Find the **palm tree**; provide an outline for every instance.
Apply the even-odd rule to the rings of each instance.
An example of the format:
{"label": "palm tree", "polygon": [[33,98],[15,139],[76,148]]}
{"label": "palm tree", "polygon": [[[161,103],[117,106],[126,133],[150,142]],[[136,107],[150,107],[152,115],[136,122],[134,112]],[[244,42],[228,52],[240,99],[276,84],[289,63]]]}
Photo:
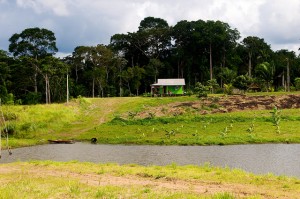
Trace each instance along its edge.
{"label": "palm tree", "polygon": [[267,84],[267,91],[269,90],[270,86],[270,85],[273,81],[274,74],[274,70],[270,63],[266,62],[264,62],[258,65],[257,66],[255,70],[255,72],[257,76],[257,78],[261,80]]}

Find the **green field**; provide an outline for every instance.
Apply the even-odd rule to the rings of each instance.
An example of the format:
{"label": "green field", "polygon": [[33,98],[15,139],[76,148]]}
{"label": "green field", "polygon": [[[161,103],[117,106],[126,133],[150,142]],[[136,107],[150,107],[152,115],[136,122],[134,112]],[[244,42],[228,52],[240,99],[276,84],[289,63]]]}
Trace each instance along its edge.
{"label": "green field", "polygon": [[[81,98],[74,100],[67,104],[2,106],[5,123],[1,121],[2,129],[6,126],[9,133],[9,147],[19,147],[47,143],[47,139],[66,139],[89,142],[92,137],[98,138],[98,143],[126,144],[185,145],[217,145],[257,143],[300,143],[300,109],[266,110],[251,110],[201,115],[199,111],[188,107],[184,109],[184,113],[172,112],[167,105],[174,103],[179,103],[189,104],[200,100],[194,96],[184,96],[171,98],[145,98],[141,97],[125,98],[97,98],[93,99]],[[179,166],[175,164],[164,166],[150,166],[80,163],[75,161],[62,163],[47,161],[33,161],[5,164],[0,164],[0,198],[211,198],[215,199],[242,198],[297,198],[300,194],[300,184],[299,179],[282,176],[275,176],[271,174],[261,176],[247,173],[243,171],[235,169],[213,167],[208,164],[201,166]],[[2,137],[2,149],[6,147],[5,137]],[[163,116],[154,111],[169,112]],[[216,107],[201,107],[206,110]],[[213,97],[223,97],[214,95]]]}
{"label": "green field", "polygon": [[[93,137],[97,138],[99,143],[122,144],[144,144],[167,145],[221,145],[236,144],[259,143],[300,143],[300,109],[288,109],[280,110],[278,116],[279,122],[277,126],[275,122],[274,110],[252,110],[201,115],[196,111],[186,108],[185,114],[176,114],[165,116],[156,116],[155,112],[147,111],[154,107],[161,107],[163,112],[166,105],[172,103],[184,102],[186,103],[200,101],[194,96],[182,96],[184,97],[166,98],[145,98],[141,97],[127,98],[99,98],[89,99],[83,98],[77,99],[67,104],[36,105],[30,106],[2,106],[7,128],[9,132],[9,143],[12,147],[16,147],[46,143],[48,139],[71,139],[79,141],[88,141]],[[140,112],[148,113],[146,117],[137,117]],[[3,138],[1,146],[5,145]]]}

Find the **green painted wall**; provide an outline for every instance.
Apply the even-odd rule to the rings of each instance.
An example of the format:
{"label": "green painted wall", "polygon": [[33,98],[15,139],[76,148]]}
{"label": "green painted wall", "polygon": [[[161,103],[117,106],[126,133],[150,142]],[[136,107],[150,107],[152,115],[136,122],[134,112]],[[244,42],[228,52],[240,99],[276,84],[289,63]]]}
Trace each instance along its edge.
{"label": "green painted wall", "polygon": [[158,89],[158,93],[162,95],[165,94],[169,94],[169,92],[176,95],[183,95],[184,93],[184,91],[183,86],[160,86]]}
{"label": "green painted wall", "polygon": [[177,94],[182,95],[184,93],[183,88],[183,86],[167,86],[166,90],[167,94],[169,91],[173,94]]}

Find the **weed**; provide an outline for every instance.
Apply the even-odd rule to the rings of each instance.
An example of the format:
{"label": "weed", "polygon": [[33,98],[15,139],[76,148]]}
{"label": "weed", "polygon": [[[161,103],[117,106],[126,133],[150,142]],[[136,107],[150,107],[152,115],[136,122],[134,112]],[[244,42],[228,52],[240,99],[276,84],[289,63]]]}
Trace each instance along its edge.
{"label": "weed", "polygon": [[134,119],[134,118],[137,114],[137,112],[128,112],[128,115],[129,119]]}
{"label": "weed", "polygon": [[155,118],[155,113],[149,112],[148,114],[148,118],[152,119]]}
{"label": "weed", "polygon": [[170,139],[171,136],[175,136],[176,135],[176,131],[174,130],[169,131],[165,130],[166,132],[166,134],[165,134],[168,139]]}
{"label": "weed", "polygon": [[3,114],[5,120],[7,121],[12,120],[16,120],[17,119],[17,115],[15,113],[9,112],[7,112]]}
{"label": "weed", "polygon": [[161,110],[161,112],[165,114],[168,110],[167,108],[163,107]]}
{"label": "weed", "polygon": [[75,182],[71,183],[70,181],[69,185],[69,189],[70,193],[74,194],[75,195],[79,195],[80,193],[80,187],[78,183],[73,183]]}
{"label": "weed", "polygon": [[279,110],[278,109],[275,105],[272,112],[271,111],[272,117],[272,121],[274,125],[276,128],[276,133],[279,134],[281,133],[280,128],[281,115],[281,111]]}
{"label": "weed", "polygon": [[234,199],[235,198],[234,195],[233,195],[229,193],[219,193],[214,195],[213,194],[212,199]]}
{"label": "weed", "polygon": [[228,127],[227,126],[220,132],[220,136],[223,138],[227,136],[229,131],[230,131]]}

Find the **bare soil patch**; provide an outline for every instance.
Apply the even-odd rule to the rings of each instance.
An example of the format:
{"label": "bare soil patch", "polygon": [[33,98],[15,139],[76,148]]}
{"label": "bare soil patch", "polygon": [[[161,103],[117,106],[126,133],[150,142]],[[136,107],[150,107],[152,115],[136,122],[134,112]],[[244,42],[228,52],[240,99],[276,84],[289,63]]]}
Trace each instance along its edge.
{"label": "bare soil patch", "polygon": [[151,107],[137,114],[137,118],[144,118],[149,117],[150,114],[153,114],[158,117],[165,116],[174,116],[192,112],[200,114],[223,113],[239,111],[248,110],[271,110],[276,106],[277,108],[282,109],[300,108],[300,95],[292,94],[293,95],[269,96],[256,96],[236,95],[220,97],[214,97],[202,98],[198,101],[182,102],[177,102],[168,104],[163,106]]}

